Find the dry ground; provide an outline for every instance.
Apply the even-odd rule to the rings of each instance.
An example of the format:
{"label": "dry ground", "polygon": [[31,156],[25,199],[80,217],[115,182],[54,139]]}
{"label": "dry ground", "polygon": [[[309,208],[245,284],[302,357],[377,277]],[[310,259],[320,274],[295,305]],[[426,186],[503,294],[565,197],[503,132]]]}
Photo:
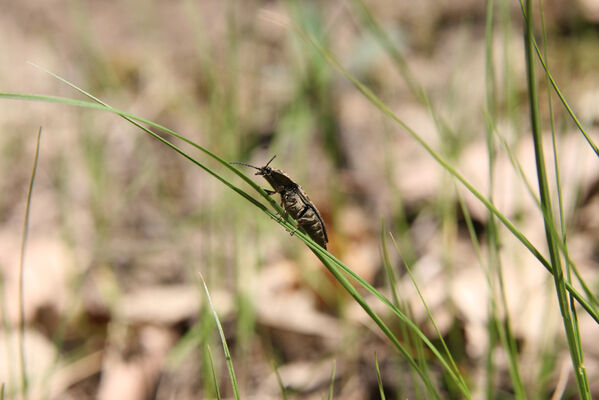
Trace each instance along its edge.
{"label": "dry ground", "polygon": [[[486,261],[487,209],[458,185],[427,153],[292,32],[287,21],[302,21],[354,75],[369,85],[409,126],[436,148],[485,195],[489,192],[486,143],[485,10],[482,1],[368,1],[372,13],[406,59],[410,79],[365,25],[354,2],[304,2],[299,9],[282,1],[183,1],[69,1],[2,1],[0,19],[0,91],[83,97],[27,61],[49,69],[113,105],[169,127],[229,160],[261,164],[277,153],[273,166],[284,169],[302,184],[323,215],[330,237],[329,250],[373,285],[390,295],[381,257],[381,220],[400,242],[400,253],[391,250],[400,296],[424,331],[436,338],[403,262],[408,262],[439,327],[477,398],[484,398],[485,362],[489,352],[495,355],[497,399],[513,396],[504,350],[488,344],[489,286],[466,226],[458,200],[460,193],[474,222]],[[61,105],[2,99],[0,111],[0,265],[1,288],[0,377],[7,398],[18,398],[17,320],[19,255],[27,189],[38,127],[43,128],[38,175],[34,190],[24,271],[27,367],[31,399],[193,399],[215,396],[206,352],[210,347],[223,396],[232,397],[221,348],[198,281],[198,270],[206,277],[229,342],[243,398],[282,398],[273,367],[274,361],[291,398],[320,399],[328,394],[332,365],[336,365],[335,397],[346,399],[379,398],[374,362],[377,353],[387,398],[414,398],[418,395],[407,366],[365,314],[335,282],[304,245],[207,174],[115,115]],[[524,384],[530,397],[544,398],[556,391],[574,399],[575,386],[551,276],[507,231],[500,229],[501,256],[506,296]],[[549,65],[558,83],[593,139],[599,138],[599,16],[592,1],[545,3],[549,37]],[[570,255],[596,294],[599,263],[599,174],[597,159],[560,105],[554,102]],[[493,56],[498,94],[496,135],[506,141],[536,192],[534,155],[529,130],[519,5],[497,6]],[[497,206],[545,253],[543,224],[539,211],[504,149],[498,146],[493,193]],[[578,315],[592,392],[599,397],[599,327],[583,312]],[[541,85],[546,155],[551,155],[546,87]],[[197,151],[193,154],[221,172],[229,174]],[[440,384],[447,398],[459,398],[455,391]],[[428,93],[429,105],[419,95],[419,87]],[[431,358],[432,374],[442,374]]]}

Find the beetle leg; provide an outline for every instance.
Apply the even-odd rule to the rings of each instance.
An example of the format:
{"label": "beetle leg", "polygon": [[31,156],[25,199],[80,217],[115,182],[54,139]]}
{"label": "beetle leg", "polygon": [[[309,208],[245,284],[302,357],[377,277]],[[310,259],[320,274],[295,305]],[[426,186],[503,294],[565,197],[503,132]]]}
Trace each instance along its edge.
{"label": "beetle leg", "polygon": [[278,192],[267,189],[263,189],[268,195],[272,195],[277,193]]}

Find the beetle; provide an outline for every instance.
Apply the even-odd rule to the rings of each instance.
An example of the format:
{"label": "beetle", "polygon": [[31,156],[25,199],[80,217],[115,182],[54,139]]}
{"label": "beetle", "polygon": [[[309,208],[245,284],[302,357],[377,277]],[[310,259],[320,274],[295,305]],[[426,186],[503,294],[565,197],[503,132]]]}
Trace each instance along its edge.
{"label": "beetle", "polygon": [[231,162],[231,164],[237,164],[247,166],[258,170],[255,175],[263,176],[265,180],[269,183],[274,190],[264,189],[270,195],[278,193],[281,197],[281,205],[289,215],[295,219],[300,227],[317,243],[325,249],[328,242],[328,238],[323,220],[319,212],[299,184],[293,181],[286,173],[281,170],[272,168],[269,166],[276,156],[275,154],[264,167],[257,167],[249,164],[238,162]]}

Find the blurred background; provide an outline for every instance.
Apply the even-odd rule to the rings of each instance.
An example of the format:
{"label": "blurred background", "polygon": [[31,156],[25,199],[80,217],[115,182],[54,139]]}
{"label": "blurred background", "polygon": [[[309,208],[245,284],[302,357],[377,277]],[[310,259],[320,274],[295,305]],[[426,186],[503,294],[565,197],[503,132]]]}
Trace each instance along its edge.
{"label": "blurred background", "polygon": [[[386,242],[396,282],[392,282],[406,311],[435,344],[440,343],[407,270],[407,265],[475,398],[513,398],[514,391],[505,352],[489,322],[490,305],[497,296],[498,275],[488,263],[489,212],[391,118],[374,105],[292,28],[298,25],[380,98],[384,104],[496,205],[543,254],[547,254],[542,216],[530,192],[537,193],[534,152],[531,141],[520,4],[514,1],[301,1],[46,1],[0,2],[0,91],[86,98],[32,64],[46,68],[116,107],[169,127],[226,159],[262,166],[275,154],[271,167],[283,169],[303,187],[322,214],[329,235],[329,251],[389,297],[391,286],[383,267],[382,244]],[[374,361],[376,353],[386,399],[427,398],[404,359],[302,242],[204,171],[126,121],[109,113],[58,104],[2,99],[0,110],[0,269],[1,287],[0,376],[5,398],[19,398],[18,311],[18,275],[26,200],[39,126],[43,128],[24,265],[25,344],[29,399],[216,399],[215,380],[224,399],[233,396],[218,334],[197,273],[205,276],[229,344],[242,398],[283,398],[275,369],[289,398],[316,399],[326,398],[333,381],[335,399],[381,399]],[[529,398],[578,398],[551,275],[504,227],[496,227],[505,307],[498,314],[509,315],[524,387]],[[550,124],[555,127],[569,254],[592,290],[597,294],[599,258],[599,173],[596,156],[554,95],[552,118],[545,76],[539,67],[540,105],[549,171],[555,185]],[[591,138],[599,138],[599,7],[594,0],[550,0],[543,4],[548,47],[543,48],[541,17],[537,13],[538,39],[554,78]],[[591,392],[599,397],[599,327],[583,310],[579,322]],[[444,398],[462,398],[429,353],[423,354]],[[252,194],[243,180],[189,145],[185,150]],[[493,178],[489,173],[489,154],[494,156]],[[491,136],[496,148],[489,152],[486,136]],[[391,327],[399,333],[402,325],[391,319]]]}

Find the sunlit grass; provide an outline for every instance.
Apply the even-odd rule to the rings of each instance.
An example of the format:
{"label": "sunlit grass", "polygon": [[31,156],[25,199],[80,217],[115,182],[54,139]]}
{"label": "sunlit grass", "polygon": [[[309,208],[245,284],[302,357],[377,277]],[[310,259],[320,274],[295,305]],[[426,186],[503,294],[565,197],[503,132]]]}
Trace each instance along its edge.
{"label": "sunlit grass", "polygon": [[[231,284],[236,303],[235,349],[230,352],[215,308],[203,308],[196,323],[183,336],[169,355],[168,369],[177,366],[196,349],[202,349],[204,395],[221,399],[222,379],[219,375],[219,359],[225,358],[234,397],[243,397],[245,372],[238,369],[239,383],[232,365],[239,359],[242,366],[252,359],[251,345],[259,334],[249,283],[264,263],[263,254],[248,248],[261,241],[251,237],[253,231],[245,227],[246,222],[260,227],[259,237],[269,227],[270,219],[277,222],[281,247],[299,254],[298,238],[313,252],[352,298],[344,301],[358,303],[376,326],[394,360],[407,360],[415,398],[471,398],[480,390],[462,361],[463,351],[441,332],[420,288],[428,283],[420,281],[411,273],[419,254],[410,241],[410,229],[398,187],[389,187],[397,196],[395,203],[399,209],[391,225],[381,224],[381,260],[387,283],[385,289],[376,287],[354,273],[352,267],[321,248],[300,230],[291,238],[283,230],[294,230],[296,223],[284,215],[279,203],[266,193],[250,174],[229,165],[229,161],[245,161],[259,149],[248,137],[242,126],[236,90],[239,81],[232,79],[221,87],[217,75],[218,66],[210,55],[202,25],[197,23],[198,54],[203,54],[202,66],[209,74],[207,91],[208,107],[200,112],[214,124],[194,141],[154,122],[111,107],[89,93],[54,75],[97,103],[55,97],[0,93],[0,98],[50,102],[110,112],[122,117],[168,148],[215,178],[205,189],[218,191],[219,204],[197,216],[203,229],[213,229],[201,259],[189,257],[188,271],[200,269],[207,279],[203,287],[209,297],[208,287]],[[531,197],[535,197],[532,185],[527,183],[509,144],[498,132],[499,102],[508,102],[515,89],[501,97],[497,94],[495,68],[509,69],[508,65],[495,66],[492,59],[495,3],[487,1],[486,71],[487,95],[484,116],[489,163],[489,192],[483,193],[458,172],[457,163],[464,144],[452,136],[431,100],[410,69],[410,60],[405,58],[363,2],[353,1],[353,7],[394,62],[414,97],[429,111],[444,145],[439,151],[397,116],[381,98],[340,63],[329,46],[321,19],[313,26],[305,26],[317,10],[294,9],[294,30],[290,30],[299,66],[297,103],[287,109],[274,133],[269,152],[275,154],[285,150],[302,183],[307,173],[303,162],[313,145],[309,132],[319,126],[325,138],[329,160],[334,165],[342,165],[340,144],[336,142],[331,90],[335,78],[342,76],[349,80],[389,122],[400,126],[427,151],[445,173],[442,190],[432,202],[443,240],[438,243],[444,258],[445,285],[449,287],[452,272],[451,253],[458,238],[459,218],[463,216],[479,265],[486,277],[489,295],[488,304],[481,304],[488,312],[486,361],[476,365],[486,367],[484,389],[486,398],[496,398],[499,387],[497,376],[503,372],[497,365],[495,347],[500,345],[507,358],[510,384],[516,398],[527,398],[538,390],[548,394],[553,387],[549,379],[555,367],[550,349],[540,356],[539,382],[532,384],[522,377],[519,355],[506,299],[510,289],[503,281],[501,253],[502,235],[514,235],[556,279],[556,292],[559,297],[575,368],[581,367],[582,352],[576,323],[577,301],[595,321],[599,321],[596,297],[572,264],[577,283],[570,275],[557,276],[561,256],[565,265],[571,264],[565,239],[565,221],[560,203],[560,225],[547,212],[543,215],[552,254],[549,261],[512,220],[496,207],[492,194],[494,157],[500,150],[509,155],[514,171],[519,174]],[[110,155],[98,152],[103,145],[90,135],[87,165],[97,196],[104,191],[102,172]],[[472,218],[456,185],[465,187],[488,208],[484,242],[480,243]],[[407,299],[398,289],[407,276],[400,277],[406,270],[426,311],[427,323],[417,322],[410,309],[415,299]],[[337,300],[334,286],[302,270],[302,279],[330,305]],[[233,18],[227,33],[231,37],[226,58],[233,70],[240,67],[237,57],[239,34]],[[552,210],[547,201],[549,186],[540,171],[540,180],[546,191],[536,202],[541,210]],[[213,359],[209,348],[215,343],[214,326],[218,331],[223,350]],[[376,369],[380,398],[385,398],[377,356],[373,354],[372,366]],[[580,396],[588,394],[586,378],[583,373],[577,375]],[[220,246],[232,238],[235,253],[228,259]],[[330,399],[336,394],[334,363],[327,395]],[[187,240],[184,229],[178,227],[174,243]],[[102,199],[97,197],[98,216],[97,229],[101,230]],[[217,266],[228,264],[232,259],[232,278]],[[286,399],[285,383],[274,369],[282,395]],[[394,155],[390,150],[386,157],[387,168],[391,170]],[[391,256],[386,245],[390,237],[397,251]],[[286,130],[300,132],[296,138],[282,134]],[[542,63],[553,89],[558,87]],[[392,261],[392,257],[403,260],[404,268]],[[332,210],[340,209],[343,204],[332,202]],[[432,332],[423,330],[424,325],[432,325]],[[393,178],[388,176],[386,183],[394,186]],[[558,161],[555,157],[553,165],[558,172]],[[216,224],[224,222],[225,227],[213,228]],[[290,141],[297,141],[297,147],[290,147]],[[536,78],[532,74],[527,78],[534,83]],[[232,201],[232,192],[241,196]],[[232,77],[242,79],[235,70]],[[539,101],[531,96],[533,106]],[[132,186],[143,187],[144,181]],[[221,187],[233,190],[220,192]],[[504,29],[510,23],[502,21]],[[181,223],[193,225],[193,220]]]}

